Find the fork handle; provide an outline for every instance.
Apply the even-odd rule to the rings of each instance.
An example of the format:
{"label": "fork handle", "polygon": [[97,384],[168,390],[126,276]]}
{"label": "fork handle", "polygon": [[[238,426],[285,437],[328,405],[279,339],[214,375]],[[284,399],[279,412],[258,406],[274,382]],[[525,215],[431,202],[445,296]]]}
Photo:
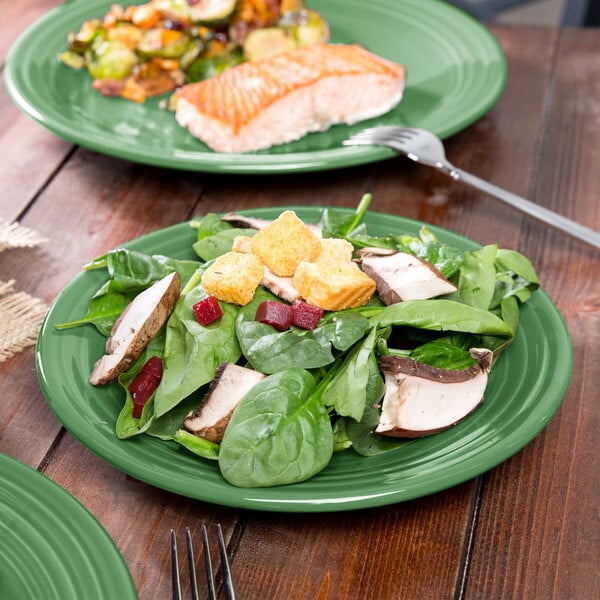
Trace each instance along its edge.
{"label": "fork handle", "polygon": [[479,189],[532,216],[566,233],[600,249],[600,233],[565,217],[557,213],[501,188],[447,163],[435,165],[440,170],[454,179],[461,181],[475,188]]}

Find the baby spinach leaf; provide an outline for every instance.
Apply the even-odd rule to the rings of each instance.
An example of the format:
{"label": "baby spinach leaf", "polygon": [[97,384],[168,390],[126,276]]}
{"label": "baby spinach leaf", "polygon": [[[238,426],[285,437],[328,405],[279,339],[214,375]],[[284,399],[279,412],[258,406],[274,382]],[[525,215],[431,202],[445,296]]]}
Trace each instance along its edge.
{"label": "baby spinach leaf", "polygon": [[467,332],[485,335],[506,336],[511,337],[513,333],[510,326],[492,312],[453,300],[441,299],[431,299],[427,300],[411,300],[387,306],[369,318],[371,323],[380,327],[405,325],[432,331],[444,331]]}
{"label": "baby spinach leaf", "polygon": [[246,228],[230,228],[206,237],[205,237],[194,243],[193,248],[197,255],[204,261],[212,260],[232,250],[234,238],[241,235],[251,237],[257,233],[257,230]]}
{"label": "baby spinach leaf", "polygon": [[333,408],[338,415],[350,417],[357,421],[361,420],[367,401],[367,391],[371,375],[370,360],[375,346],[376,336],[376,328],[373,328],[361,343],[356,345],[344,358],[341,367],[334,377],[324,388],[321,398],[325,405]]}
{"label": "baby spinach leaf", "polygon": [[449,338],[441,338],[422,345],[414,349],[410,354],[410,358],[422,363],[444,369],[451,369],[455,370],[468,369],[476,362],[471,356],[468,348],[458,346],[452,343]]}
{"label": "baby spinach leaf", "polygon": [[278,331],[273,327],[256,321],[242,322],[237,323],[237,334],[244,355],[255,370],[268,374],[271,374],[294,367],[308,369],[318,368],[331,363],[334,359],[330,344],[323,345],[309,334],[300,335],[291,330]]}
{"label": "baby spinach leaf", "polygon": [[174,310],[167,323],[163,377],[155,396],[155,417],[161,417],[201,386],[211,381],[219,364],[223,362],[236,362],[242,354],[235,334],[235,321],[239,307],[225,303],[220,303],[223,313],[221,318],[207,326],[200,325],[194,315],[192,305],[206,297],[204,290],[198,285],[187,294],[179,297]]}
{"label": "baby spinach leaf", "polygon": [[475,251],[469,252],[465,256],[465,260],[459,272],[458,283],[458,292],[460,296],[466,303],[478,308],[486,310],[490,308],[494,294],[496,282],[496,276],[495,261],[498,248],[497,245],[489,245]]}
{"label": "baby spinach leaf", "polygon": [[183,429],[178,429],[172,439],[181,445],[191,452],[206,459],[214,460],[218,460],[220,446],[218,444],[197,436]]}
{"label": "baby spinach leaf", "polygon": [[252,388],[236,408],[226,429],[219,452],[219,466],[224,478],[233,485],[241,487],[262,487],[291,484],[308,479],[323,469],[330,461],[333,449],[333,436],[329,415],[315,392],[315,382],[310,373],[301,369],[290,369],[267,377]]}
{"label": "baby spinach leaf", "polygon": [[125,293],[113,291],[108,291],[108,282],[99,290],[100,294],[93,297],[90,301],[87,312],[83,317],[67,322],[55,324],[56,329],[60,330],[87,324],[93,324],[106,338],[110,335],[112,327],[117,319],[126,307],[135,297],[136,293]]}
{"label": "baby spinach leaf", "polygon": [[174,259],[160,255],[150,255],[137,251],[124,248],[119,248],[107,253],[107,266],[110,278],[109,290],[123,292],[139,292],[174,271],[178,272],[182,287],[200,265],[197,261]]}
{"label": "baby spinach leaf", "polygon": [[258,288],[252,301],[240,310],[236,324],[236,332],[243,354],[255,370],[268,374],[272,374],[292,367],[307,369],[318,368],[333,362],[334,358],[332,354],[330,343],[324,344],[309,331],[301,330],[287,330],[280,332],[272,326],[255,321],[256,310],[261,302],[268,299],[275,299],[274,295],[262,288]]}
{"label": "baby spinach leaf", "polygon": [[342,351],[346,351],[354,344],[364,336],[370,327],[369,320],[358,312],[340,312],[338,313],[331,313],[323,320],[323,324],[313,330],[312,335],[316,339],[323,345],[329,343],[338,350]]}
{"label": "baby spinach leaf", "polygon": [[324,209],[319,224],[323,232],[324,237],[342,237],[356,235],[366,232],[366,228],[362,221],[372,199],[372,195],[368,193],[363,195],[359,204],[354,212],[350,213],[328,208]]}

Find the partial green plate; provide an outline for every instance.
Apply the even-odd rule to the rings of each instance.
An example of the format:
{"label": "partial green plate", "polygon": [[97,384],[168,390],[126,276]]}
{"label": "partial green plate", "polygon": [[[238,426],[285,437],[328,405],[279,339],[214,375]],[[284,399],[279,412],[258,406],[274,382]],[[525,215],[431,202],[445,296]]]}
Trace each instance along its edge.
{"label": "partial green plate", "polygon": [[[542,430],[560,405],[570,381],[573,359],[569,334],[560,314],[544,291],[538,291],[522,309],[521,326],[514,342],[491,373],[485,402],[463,422],[442,433],[412,441],[398,450],[372,457],[362,457],[350,450],[335,454],[329,466],[312,479],[298,484],[270,488],[244,489],[231,486],[222,478],[215,462],[198,458],[173,442],[165,442],[144,435],[130,440],[118,440],[114,432],[115,422],[124,401],[118,384],[96,389],[87,382],[95,361],[104,353],[104,338],[91,326],[57,332],[53,325],[85,314],[89,299],[106,279],[105,273],[90,271],[79,275],[62,291],[50,308],[39,335],[36,359],[40,384],[50,406],[64,426],[89,449],[117,468],[152,485],[186,496],[222,505],[269,511],[312,512],[338,511],[390,504],[430,494],[470,479],[490,469],[517,452]],[[191,247],[196,233],[186,222],[134,240],[126,246],[152,254],[162,254],[182,259],[195,257]],[[416,233],[423,223],[383,213],[371,212],[365,216],[369,231],[375,235],[406,232]],[[429,227],[442,239],[466,250],[478,247],[474,242],[440,228]],[[291,206],[306,222],[317,222],[322,209]],[[284,208],[243,211],[253,216],[275,219]]]}
{"label": "partial green plate", "polygon": [[124,560],[110,537],[89,511],[56,483],[27,465],[11,457],[0,453],[0,594],[0,598],[30,598],[66,600],[118,598],[124,600],[137,598],[136,590]]}
{"label": "partial green plate", "polygon": [[243,173],[300,172],[342,167],[382,160],[394,156],[393,151],[380,147],[342,147],[341,142],[350,134],[368,125],[395,124],[428,128],[444,138],[470,125],[492,107],[504,90],[507,74],[505,57],[496,40],[484,26],[449,3],[438,0],[316,0],[306,3],[320,10],[330,24],[332,43],[359,42],[379,55],[407,65],[407,83],[405,96],[399,106],[384,116],[351,126],[335,126],[326,132],[312,134],[296,142],[274,147],[265,151],[240,155],[215,153],[177,124],[173,115],[159,108],[157,98],[140,105],[117,98],[106,98],[93,91],[88,73],[69,69],[58,62],[57,55],[65,49],[68,30],[78,30],[84,19],[104,14],[113,0],[71,0],[51,11],[30,27],[9,51],[4,68],[4,79],[10,96],[25,113],[58,136],[104,154],[151,165],[197,171]]}

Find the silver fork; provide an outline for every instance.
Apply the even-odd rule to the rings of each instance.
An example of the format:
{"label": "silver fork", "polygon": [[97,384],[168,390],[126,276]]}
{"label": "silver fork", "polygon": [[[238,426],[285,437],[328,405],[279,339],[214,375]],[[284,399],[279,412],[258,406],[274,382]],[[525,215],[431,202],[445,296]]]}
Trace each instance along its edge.
{"label": "silver fork", "polygon": [[403,153],[412,160],[435,168],[454,179],[458,180],[477,188],[550,225],[597,248],[600,248],[600,233],[499,187],[483,180],[452,165],[446,158],[443,143],[434,133],[423,129],[394,126],[380,126],[364,130],[343,141],[343,145],[379,145],[386,146]]}
{"label": "silver fork", "polygon": [[[235,600],[235,591],[225,545],[222,532],[221,525],[217,523],[217,533],[225,593],[227,600]],[[208,593],[209,600],[216,600],[217,596],[209,542],[206,526],[202,525],[201,531],[203,544]],[[181,600],[181,583],[175,530],[171,529],[171,556],[172,578],[172,592],[173,600]],[[192,599],[198,600],[198,590],[196,573],[194,552],[190,529],[186,526],[186,542]]]}

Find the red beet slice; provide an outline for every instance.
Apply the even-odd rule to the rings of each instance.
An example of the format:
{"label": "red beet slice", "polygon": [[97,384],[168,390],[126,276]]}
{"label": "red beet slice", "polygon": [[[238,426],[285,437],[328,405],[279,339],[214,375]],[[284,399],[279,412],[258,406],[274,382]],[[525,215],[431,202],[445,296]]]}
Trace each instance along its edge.
{"label": "red beet slice", "polygon": [[213,322],[222,317],[223,313],[216,297],[212,296],[208,296],[192,306],[195,316],[199,324],[205,326]]}
{"label": "red beet slice", "polygon": [[133,404],[133,410],[132,414],[133,418],[140,418],[143,408],[150,397],[158,386],[161,380],[163,372],[163,362],[159,357],[152,356],[144,365],[138,374],[131,383],[128,388],[132,396]]}
{"label": "red beet slice", "polygon": [[292,305],[292,324],[303,329],[311,330],[316,328],[323,314],[323,310],[316,306],[300,300],[295,300]]}
{"label": "red beet slice", "polygon": [[271,300],[267,300],[262,302],[259,306],[256,313],[255,319],[260,322],[270,325],[281,331],[286,329],[292,324],[292,308],[290,305]]}

